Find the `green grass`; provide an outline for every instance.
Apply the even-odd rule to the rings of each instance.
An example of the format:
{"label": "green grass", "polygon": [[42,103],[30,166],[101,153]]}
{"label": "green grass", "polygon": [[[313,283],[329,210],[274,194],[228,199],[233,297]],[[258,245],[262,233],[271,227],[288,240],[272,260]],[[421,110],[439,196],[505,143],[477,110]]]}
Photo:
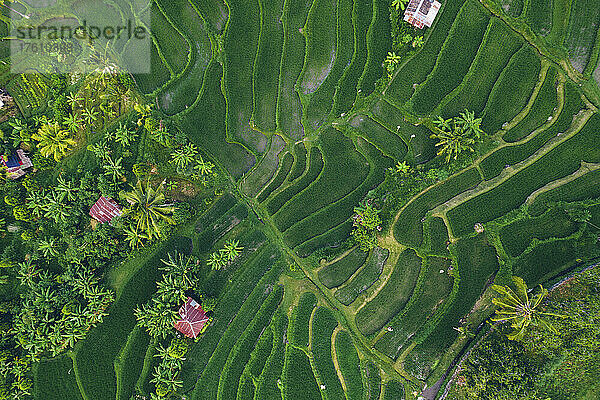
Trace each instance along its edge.
{"label": "green grass", "polygon": [[311,147],[309,154],[308,168],[302,176],[284,188],[265,202],[265,207],[270,214],[273,214],[279,210],[287,202],[294,196],[300,192],[313,182],[321,173],[324,166],[323,159],[321,152],[317,147]]}
{"label": "green grass", "polygon": [[253,400],[255,393],[255,387],[254,383],[252,379],[249,375],[242,375],[240,379],[239,384],[237,389],[236,400]]}
{"label": "green grass", "polygon": [[578,228],[578,224],[572,221],[563,209],[557,207],[549,210],[539,217],[518,220],[510,224],[503,227],[500,232],[500,239],[505,249],[511,256],[515,257],[521,254],[529,245],[533,239],[544,240],[549,239],[553,237],[560,238],[568,236],[576,232]]}
{"label": "green grass", "polygon": [[504,124],[510,121],[527,105],[536,82],[539,78],[541,63],[536,51],[532,46],[524,45],[513,57],[505,69],[502,73],[493,89],[484,111],[483,116],[482,126],[483,131],[489,134],[493,134],[502,128]]}
{"label": "green grass", "polygon": [[526,0],[497,0],[502,7],[505,12],[510,16],[515,17],[519,17],[522,13],[524,6]]}
{"label": "green grass", "polygon": [[442,7],[431,29],[428,30],[428,36],[424,45],[416,55],[403,65],[390,84],[385,93],[388,98],[396,105],[402,105],[410,98],[413,92],[413,84],[419,84],[425,80],[434,67],[438,55],[453,25],[456,24],[458,29],[458,21],[454,22],[461,7],[468,7],[459,1],[448,1],[443,3]]}
{"label": "green grass", "polygon": [[240,145],[226,142],[225,133],[225,119],[226,105],[221,90],[222,69],[220,64],[212,61],[206,72],[205,79],[207,84],[196,106],[190,109],[181,120],[181,128],[192,142],[211,153],[219,164],[226,168],[233,177],[240,178],[255,162],[254,156]]}
{"label": "green grass", "polygon": [[443,100],[438,109],[443,118],[453,118],[466,109],[475,112],[476,116],[482,112],[489,96],[496,81],[516,51],[522,46],[523,40],[515,33],[501,20],[497,18],[492,18],[480,48],[469,71],[461,84]]}
{"label": "green grass", "polygon": [[315,0],[312,4],[309,13],[308,18],[302,32],[306,38],[306,54],[304,60],[304,64],[301,75],[297,83],[298,91],[302,94],[310,94],[315,92],[323,83],[329,74],[335,61],[336,47],[336,30],[332,28],[337,26],[336,11],[336,0]]}
{"label": "green grass", "polygon": [[295,252],[301,257],[306,257],[318,249],[329,247],[337,247],[348,239],[352,229],[352,220],[348,220],[320,235],[313,237],[304,242],[295,248]]}
{"label": "green grass", "polygon": [[481,181],[481,177],[476,169],[472,168],[466,170],[455,176],[431,188],[414,199],[404,208],[394,226],[394,237],[401,243],[416,247],[419,247],[422,241],[423,233],[422,219],[428,211],[445,202],[462,192],[477,185]]}
{"label": "green grass", "polygon": [[414,338],[418,344],[408,355],[404,362],[404,366],[407,371],[420,379],[425,379],[431,371],[432,366],[436,366],[436,371],[445,371],[446,367],[437,365],[439,360],[458,335],[453,328],[460,325],[459,320],[469,312],[482,292],[487,281],[498,269],[498,263],[494,248],[486,242],[483,235],[471,238],[460,240],[456,243],[457,266],[460,277],[458,284],[458,290],[447,304],[419,330]]}
{"label": "green grass", "polygon": [[285,362],[282,376],[284,388],[283,392],[286,399],[311,400],[322,400],[321,394],[315,378],[312,371],[308,358],[304,352],[288,344],[285,350]]}
{"label": "green grass", "polygon": [[[390,357],[396,359],[407,342],[432,315],[438,311],[451,291],[453,282],[447,271],[450,266],[450,260],[436,257],[429,257],[424,260],[420,279],[413,298],[410,304],[399,316],[394,318],[388,325],[392,327],[393,331],[385,333],[375,344],[375,348]],[[440,274],[440,270],[445,271]]]}
{"label": "green grass", "polygon": [[595,0],[578,0],[572,2],[568,31],[564,44],[567,49],[572,64],[579,72],[583,72],[586,67],[592,52],[600,23],[600,8]]}
{"label": "green grass", "polygon": [[150,342],[150,338],[144,330],[136,326],[130,334],[127,342],[123,348],[119,357],[115,362],[115,367],[117,382],[117,400],[128,400],[134,393],[135,385],[142,371],[146,351]]}
{"label": "green grass", "polygon": [[[161,108],[169,115],[173,115],[183,111],[194,103],[202,88],[204,75],[212,58],[212,45],[202,20],[189,3],[175,0],[158,0],[161,9],[172,23],[176,25],[180,32],[188,36],[188,40],[192,43],[193,54],[188,55],[189,51],[183,52],[178,47],[174,47],[177,43],[177,36],[167,35],[161,39],[164,43],[160,48],[170,50],[164,55],[168,63],[171,58],[176,58],[182,62],[190,59],[191,63],[179,78],[169,84],[160,94],[157,100]],[[151,29],[154,31],[154,24]],[[178,34],[179,39],[182,36]]]}
{"label": "green grass", "polygon": [[549,140],[555,137],[559,133],[563,133],[571,126],[574,115],[578,113],[585,105],[582,100],[580,95],[574,85],[567,84],[565,94],[565,103],[560,116],[554,119],[550,126],[536,134],[536,135],[520,145],[505,147],[494,152],[480,162],[480,166],[485,179],[488,180],[498,175],[504,169],[506,165],[512,165],[524,160],[533,154]]}
{"label": "green grass", "polygon": [[405,250],[401,255],[392,273],[385,283],[385,285],[374,298],[358,311],[356,318],[356,322],[361,332],[367,336],[377,332],[398,313],[402,310],[412,295],[421,267],[421,260],[411,248],[410,250]]}
{"label": "green grass", "polygon": [[254,62],[257,50],[260,30],[260,11],[258,0],[243,2],[239,0],[233,0],[228,2],[230,13],[228,25],[225,35],[223,46],[226,55],[224,65],[224,73],[223,78],[224,94],[227,101],[227,113],[226,122],[228,139],[241,142],[252,151],[258,153],[264,152],[267,144],[267,138],[260,133],[253,130],[250,125],[253,111],[253,82]]}
{"label": "green grass", "polygon": [[280,187],[290,172],[291,169],[294,162],[294,156],[291,154],[293,153],[285,152],[282,157],[279,164],[279,168],[276,173],[274,177],[261,192],[257,195],[257,201],[262,202],[275,190]]}
{"label": "green grass", "polygon": [[292,314],[289,322],[288,333],[288,340],[292,345],[308,348],[309,342],[309,326],[311,314],[317,303],[317,300],[315,296],[312,292],[306,292],[301,295],[297,305],[292,312]]}
{"label": "green grass", "polygon": [[301,73],[305,55],[305,39],[300,30],[305,24],[309,10],[313,2],[312,0],[289,0],[285,2],[284,13],[282,18],[284,33],[284,41],[281,65],[277,111],[277,126],[281,132],[297,140],[304,136],[304,130],[301,123],[302,107],[298,94],[295,90],[295,84]]}
{"label": "green grass", "polygon": [[600,196],[600,170],[595,170],[565,184],[538,195],[530,205],[528,209],[528,213],[535,216],[542,214],[547,208],[550,203],[558,201],[564,201],[568,202],[579,201],[594,198]]}
{"label": "green grass", "polygon": [[558,104],[557,93],[557,69],[551,66],[546,75],[545,80],[537,96],[532,105],[531,109],[525,118],[503,135],[503,139],[508,142],[515,142],[524,138],[538,128],[547,123],[549,117],[553,115],[554,111]]}
{"label": "green grass", "polygon": [[300,142],[294,145],[294,164],[293,164],[287,180],[291,182],[298,178],[302,175],[306,168],[307,152],[306,148],[302,142]]}
{"label": "green grass", "polygon": [[[152,33],[158,43],[164,57],[170,67],[175,74],[179,73],[185,68],[188,61],[190,48],[186,40],[175,28],[168,20],[156,3],[152,3],[151,21]],[[210,42],[208,49],[210,52]]]}
{"label": "green grass", "polygon": [[[203,392],[216,394],[218,380],[205,378],[209,376],[218,376],[232,347],[242,331],[247,327],[256,312],[267,296],[265,289],[274,283],[279,272],[279,267],[273,265],[278,261],[279,252],[271,246],[266,246],[253,253],[253,257],[247,261],[240,271],[222,294],[218,295],[218,304],[214,312],[216,317],[208,328],[202,340],[195,343],[190,347],[187,358],[189,365],[186,374],[182,374],[185,389],[196,384],[194,396],[202,396]],[[195,383],[199,375],[204,378]],[[204,286],[211,287],[210,281]]]}
{"label": "green grass", "polygon": [[358,89],[362,95],[366,96],[372,93],[375,88],[375,82],[383,76],[383,70],[382,63],[385,58],[387,53],[392,48],[391,29],[389,18],[389,8],[390,4],[389,0],[373,0],[373,19],[370,27],[367,33],[367,59],[363,73],[358,82]]}
{"label": "green grass", "polygon": [[203,253],[208,252],[215,244],[221,238],[248,216],[248,208],[243,204],[237,204],[226,213],[222,215],[219,219],[212,221],[212,224],[203,226],[203,231],[199,233],[197,241],[198,245],[196,249],[198,252]]}
{"label": "green grass", "polygon": [[268,297],[254,316],[251,323],[244,329],[229,355],[223,369],[220,373],[220,378],[218,386],[217,399],[233,399],[237,397],[237,386],[245,366],[250,357],[252,350],[254,349],[262,331],[266,328],[278,307],[283,297],[283,286],[278,285]]}
{"label": "green grass", "polygon": [[342,258],[333,263],[326,266],[319,270],[318,275],[319,279],[327,288],[331,288],[339,286],[348,280],[366,260],[368,254],[356,247],[349,253]]}
{"label": "green grass", "polygon": [[282,152],[285,146],[285,142],[280,135],[272,135],[270,141],[268,149],[264,154],[257,165],[243,178],[240,187],[248,197],[255,197],[259,192],[263,188],[267,185],[273,176],[277,171],[279,163],[279,156]]}
{"label": "green grass", "polygon": [[335,341],[335,349],[337,358],[337,362],[341,371],[346,387],[346,396],[347,400],[362,400],[364,392],[360,367],[360,361],[355,346],[351,337],[346,330],[342,330],[337,333]]}
{"label": "green grass", "polygon": [[358,115],[351,120],[350,125],[354,131],[371,143],[376,147],[384,154],[396,161],[400,161],[403,160],[407,152],[407,147],[403,140],[396,134],[364,115]]}
{"label": "green grass", "polygon": [[428,249],[432,254],[442,256],[448,256],[449,254],[447,246],[448,246],[448,240],[449,240],[447,228],[443,219],[438,217],[434,217],[429,220],[428,232],[426,236],[428,239]]}
{"label": "green grass", "polygon": [[[324,132],[321,138],[321,147],[323,152],[324,166],[319,176],[304,190],[296,195],[273,214],[273,221],[281,231],[284,231],[307,216],[317,211],[321,208],[344,197],[363,182],[368,173],[368,164],[362,155],[357,152],[350,140],[334,129],[330,128]],[[338,179],[343,175],[345,179]]]}
{"label": "green grass", "polygon": [[[151,74],[133,74],[137,87],[141,93],[146,94],[151,93],[165,84],[170,80],[171,76],[169,71],[162,61],[155,44],[153,43],[150,49],[150,68]],[[128,53],[128,60],[138,59],[136,60],[147,59],[147,56],[142,54],[135,58],[133,57],[136,47],[132,45],[131,48],[126,46],[124,51]],[[126,66],[132,70],[143,67],[140,65],[128,65]],[[142,46],[137,46],[138,48]]]}
{"label": "green grass", "polygon": [[280,312],[274,318],[271,327],[273,334],[273,347],[260,376],[257,381],[256,392],[256,398],[261,399],[266,399],[281,400],[281,392],[277,384],[278,379],[282,376],[282,372],[284,364],[285,343],[284,342],[286,332],[285,331],[288,322],[285,314]]}
{"label": "green grass", "polygon": [[551,32],[553,19],[553,1],[557,0],[530,0],[530,3],[527,12],[526,18],[534,32],[539,35],[546,36]]}
{"label": "green grass", "polygon": [[320,378],[320,381],[325,385],[325,389],[322,390],[325,400],[332,400],[343,399],[345,395],[335,369],[332,358],[332,334],[338,323],[333,314],[328,308],[322,307],[318,307],[315,312],[312,321],[312,326],[311,349],[316,372]]}
{"label": "green grass", "polygon": [[[319,128],[326,119],[332,108],[334,96],[337,87],[346,67],[351,61],[353,53],[353,32],[351,23],[353,2],[352,0],[337,0],[337,40],[335,48],[335,60],[333,65],[327,76],[321,85],[312,94],[309,99],[304,111],[305,122],[304,126],[315,130]],[[334,30],[332,25],[329,29]]]}
{"label": "green grass", "polygon": [[357,298],[359,294],[363,292],[371,286],[379,277],[383,269],[384,264],[389,254],[388,250],[378,247],[373,249],[367,261],[357,273],[343,286],[338,289],[335,293],[335,297],[341,302],[346,305],[350,304]]}
{"label": "green grass", "polygon": [[176,249],[184,251],[189,249],[189,241],[175,236],[158,246],[156,250],[140,264],[136,272],[124,286],[122,291],[109,310],[109,314],[104,320],[102,324],[91,330],[85,339],[81,341],[75,358],[84,396],[89,399],[93,395],[94,400],[111,399],[116,399],[116,377],[113,363],[128,337],[135,324],[133,309],[140,304],[146,302],[156,290],[155,283],[163,273],[158,270],[160,259],[166,257],[167,253]]}
{"label": "green grass", "polygon": [[458,237],[473,231],[473,224],[479,222],[483,223],[499,217],[520,206],[533,191],[555,180],[573,173],[579,168],[581,160],[591,162],[600,162],[600,148],[589,146],[595,139],[595,134],[600,126],[600,115],[594,115],[576,135],[557,146],[525,169],[518,172],[496,187],[448,211],[447,215],[453,234]]}
{"label": "green grass", "polygon": [[258,379],[264,368],[266,362],[273,349],[273,344],[274,340],[273,333],[273,329],[267,328],[262,333],[259,338],[255,348],[253,349],[248,362],[245,368],[244,374],[248,374]]}
{"label": "green grass", "polygon": [[252,114],[254,123],[261,131],[272,132],[276,130],[276,122],[277,100],[279,88],[279,77],[281,57],[283,46],[283,27],[279,20],[283,12],[284,0],[259,0],[261,12],[261,26],[259,43],[254,66],[253,82],[254,109]]}
{"label": "green grass", "polygon": [[397,381],[389,381],[385,384],[384,395],[382,400],[399,400],[404,399],[404,389],[402,383]]}
{"label": "green grass", "polygon": [[379,399],[381,388],[380,369],[371,361],[365,361],[362,367],[363,374],[363,378],[365,382],[365,400],[375,400]]}
{"label": "green grass", "polygon": [[[355,207],[366,194],[370,190],[378,186],[384,179],[385,170],[393,165],[392,161],[384,156],[374,147],[361,139],[357,143],[357,149],[361,151],[370,166],[368,175],[352,191],[342,198],[336,201],[332,199],[327,205],[296,223],[284,232],[284,238],[290,247],[294,247],[311,239],[327,233],[330,229],[335,229],[349,221]],[[319,198],[311,193],[312,186],[302,193],[313,202]],[[322,185],[322,190],[329,195],[336,195],[331,192],[333,186]],[[291,201],[298,201],[296,197]],[[335,233],[331,236],[337,237]]]}
{"label": "green grass", "polygon": [[405,143],[409,143],[409,157],[414,158],[414,162],[418,164],[426,162],[434,158],[437,151],[435,145],[436,141],[430,137],[432,132],[423,125],[416,126],[406,122],[401,111],[382,98],[373,106],[372,111],[375,120],[386,127],[390,131],[395,132],[402,137]]}
{"label": "green grass", "polygon": [[226,4],[223,0],[190,0],[199,11],[209,25],[212,31],[218,33],[222,32],[227,21],[228,15],[228,8]]}
{"label": "green grass", "polygon": [[441,50],[437,59],[435,68],[424,83],[418,87],[411,101],[413,110],[418,114],[425,114],[431,112],[440,101],[455,88],[458,86],[467,73],[477,53],[482,41],[490,19],[489,14],[486,9],[477,2],[469,0],[459,14],[457,20]]}
{"label": "green grass", "polygon": [[367,32],[372,20],[373,8],[373,0],[355,0],[352,12],[352,17],[354,41],[354,50],[351,62],[346,68],[335,93],[332,114],[336,116],[348,111],[352,108],[357,95],[358,85],[358,81],[363,73],[367,58]]}
{"label": "green grass", "polygon": [[50,359],[45,359],[34,365],[34,383],[33,398],[40,400],[62,400],[66,399],[73,400],[83,400],[77,384],[72,360],[69,355],[65,354],[58,357]]}
{"label": "green grass", "polygon": [[591,241],[585,242],[576,237],[571,239],[562,239],[540,243],[531,250],[527,252],[517,259],[513,266],[513,273],[523,278],[527,283],[529,287],[542,283],[548,279],[557,276],[562,271],[569,267],[576,265],[578,260],[587,261],[595,246],[597,254],[597,241],[591,238]]}

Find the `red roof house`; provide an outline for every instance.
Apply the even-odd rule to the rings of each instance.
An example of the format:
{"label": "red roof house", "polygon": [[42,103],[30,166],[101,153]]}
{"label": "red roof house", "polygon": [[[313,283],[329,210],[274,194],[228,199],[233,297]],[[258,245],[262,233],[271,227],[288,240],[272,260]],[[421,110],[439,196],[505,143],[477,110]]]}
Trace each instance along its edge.
{"label": "red roof house", "polygon": [[101,196],[97,202],[91,207],[89,215],[101,223],[110,222],[114,217],[122,215],[122,212],[117,203],[113,199]]}
{"label": "red roof house", "polygon": [[174,327],[186,336],[190,338],[197,338],[203,331],[210,321],[210,317],[203,310],[199,303],[198,303],[190,297],[188,297],[186,303],[181,306],[178,313],[181,319],[175,322]]}
{"label": "red roof house", "polygon": [[433,23],[441,7],[441,3],[436,0],[410,0],[410,1],[406,8],[404,16],[404,20],[408,22],[417,28],[422,29],[426,26],[430,27]]}

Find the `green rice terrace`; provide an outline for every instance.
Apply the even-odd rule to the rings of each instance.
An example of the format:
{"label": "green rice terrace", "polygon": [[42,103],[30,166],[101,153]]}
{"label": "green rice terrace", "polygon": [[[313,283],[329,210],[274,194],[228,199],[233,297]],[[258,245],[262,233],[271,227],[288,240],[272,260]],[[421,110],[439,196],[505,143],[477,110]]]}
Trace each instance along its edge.
{"label": "green rice terrace", "polygon": [[[600,399],[598,278],[593,267],[600,258],[600,9],[594,0],[338,0],[0,0],[0,151],[2,155],[0,193],[0,399],[73,400],[187,399],[191,400]],[[60,42],[89,58],[85,72],[61,46],[45,55],[28,53],[28,40],[15,36],[10,23],[81,25],[84,20],[112,26],[133,21],[150,32],[147,61],[130,40],[119,45],[71,39]],[[417,18],[426,5],[431,27]],[[151,73],[128,73],[147,62]],[[117,66],[115,59],[133,54],[128,64]],[[72,72],[57,71],[57,65],[73,67]]]}

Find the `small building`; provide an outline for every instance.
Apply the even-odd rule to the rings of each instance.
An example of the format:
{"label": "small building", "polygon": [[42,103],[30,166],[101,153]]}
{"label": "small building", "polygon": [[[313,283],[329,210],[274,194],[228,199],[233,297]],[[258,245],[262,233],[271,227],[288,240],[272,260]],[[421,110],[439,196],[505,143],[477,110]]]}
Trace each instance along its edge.
{"label": "small building", "polygon": [[18,149],[16,152],[7,157],[5,156],[0,156],[2,163],[7,169],[7,175],[12,179],[16,179],[26,174],[25,169],[26,169],[32,166],[32,162],[22,149]]}
{"label": "small building", "polygon": [[178,312],[181,319],[175,322],[174,327],[181,333],[190,338],[196,338],[203,332],[210,322],[210,318],[202,308],[200,304],[190,297],[188,297],[186,302],[181,306]]}
{"label": "small building", "polygon": [[423,29],[426,26],[431,27],[441,7],[441,3],[435,0],[410,0],[410,1],[406,8],[404,16],[404,20],[419,29]]}
{"label": "small building", "polygon": [[114,217],[121,216],[122,212],[119,206],[113,199],[101,196],[97,202],[92,206],[89,212],[89,215],[100,223],[111,222]]}

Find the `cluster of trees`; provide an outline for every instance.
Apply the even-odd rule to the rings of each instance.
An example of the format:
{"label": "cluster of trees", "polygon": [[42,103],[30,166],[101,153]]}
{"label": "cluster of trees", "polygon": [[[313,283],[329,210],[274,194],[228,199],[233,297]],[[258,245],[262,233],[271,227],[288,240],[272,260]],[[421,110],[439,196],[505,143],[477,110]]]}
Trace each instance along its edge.
{"label": "cluster of trees", "polygon": [[351,233],[352,237],[356,244],[358,244],[361,250],[368,251],[377,246],[377,232],[381,230],[382,221],[380,217],[380,210],[375,207],[372,199],[364,199],[358,206],[354,208],[353,225],[353,229]]}
{"label": "cluster of trees", "polygon": [[0,391],[0,399],[3,392],[15,398],[29,394],[31,385],[30,370],[31,363],[37,361],[44,356],[55,356],[73,347],[76,342],[84,338],[90,329],[102,322],[107,313],[107,308],[114,300],[114,293],[103,286],[99,278],[87,263],[68,263],[63,273],[55,274],[43,268],[44,260],[39,254],[26,257],[24,261],[4,267],[15,275],[19,283],[19,297],[2,303],[0,311],[1,330],[0,349],[1,366],[0,373],[4,379]]}
{"label": "cluster of trees", "polygon": [[153,372],[153,377],[150,382],[154,384],[156,392],[151,394],[151,399],[163,399],[169,396],[183,386],[183,382],[179,378],[179,374],[182,368],[189,345],[185,339],[180,337],[175,337],[171,339],[170,345],[166,348],[160,344],[157,346],[155,357],[159,358],[160,362],[155,368]]}
{"label": "cluster of trees", "polygon": [[[188,294],[198,287],[199,262],[191,256],[186,256],[178,252],[168,253],[168,259],[162,260],[163,266],[159,267],[164,272],[161,281],[157,282],[157,290],[151,300],[134,310],[138,325],[146,329],[151,337],[164,339],[174,333],[173,326],[177,319],[177,309],[187,298]],[[209,300],[207,296],[195,296],[200,298],[205,311],[212,311],[215,304],[214,300]]]}
{"label": "cluster of trees", "polygon": [[214,270],[219,270],[224,267],[228,265],[238,257],[241,253],[244,247],[239,245],[239,241],[232,239],[227,239],[222,248],[210,254],[207,260],[207,264]]}
{"label": "cluster of trees", "polygon": [[438,140],[437,147],[439,147],[438,154],[444,156],[448,163],[451,159],[456,160],[460,154],[466,151],[475,152],[475,146],[482,141],[484,134],[481,128],[482,118],[475,118],[474,112],[466,110],[458,116],[450,119],[444,119],[439,117],[433,121],[435,129],[431,137]]}
{"label": "cluster of trees", "polygon": [[422,47],[424,43],[424,39],[422,34],[418,33],[416,29],[410,24],[403,20],[404,10],[409,0],[393,0],[389,7],[391,28],[392,48],[388,53],[384,62],[384,66],[389,80],[402,62],[408,59],[414,55],[416,51]]}
{"label": "cluster of trees", "polygon": [[[499,289],[502,295],[497,303],[499,307],[497,315],[509,321],[503,324],[495,325],[491,332],[478,343],[463,363],[450,389],[448,398],[453,400],[472,399],[527,399],[531,400],[593,398],[597,396],[597,376],[599,371],[597,350],[600,345],[600,328],[596,322],[600,316],[600,304],[598,300],[600,283],[600,272],[597,267],[581,273],[550,293],[543,289],[531,295],[518,277],[509,288]],[[519,334],[523,330],[527,333]]]}

